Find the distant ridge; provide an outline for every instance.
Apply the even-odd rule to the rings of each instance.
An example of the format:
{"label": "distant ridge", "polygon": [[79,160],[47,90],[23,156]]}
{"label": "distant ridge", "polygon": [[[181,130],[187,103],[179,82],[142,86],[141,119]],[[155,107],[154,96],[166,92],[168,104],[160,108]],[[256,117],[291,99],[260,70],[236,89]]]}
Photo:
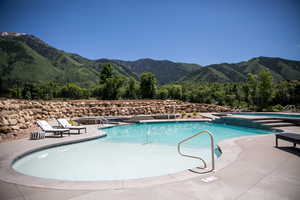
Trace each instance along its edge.
{"label": "distant ridge", "polygon": [[168,60],[155,60],[147,58],[143,59],[141,59],[134,61],[129,61],[115,60],[113,61],[117,63],[125,66],[130,70],[134,72],[139,75],[144,72],[150,72],[156,75],[156,77],[159,83],[162,84],[178,81],[179,80],[184,76],[188,75],[189,73],[194,71],[200,68],[201,66],[196,64],[180,63],[173,62]]}
{"label": "distant ridge", "polygon": [[266,69],[270,71],[275,81],[290,80],[300,80],[300,62],[280,58],[264,57],[257,57],[244,62],[228,64],[229,63],[215,64],[206,66],[199,69],[182,78],[181,81],[198,82],[241,82],[247,80],[247,74],[250,73],[257,74],[262,70]]}

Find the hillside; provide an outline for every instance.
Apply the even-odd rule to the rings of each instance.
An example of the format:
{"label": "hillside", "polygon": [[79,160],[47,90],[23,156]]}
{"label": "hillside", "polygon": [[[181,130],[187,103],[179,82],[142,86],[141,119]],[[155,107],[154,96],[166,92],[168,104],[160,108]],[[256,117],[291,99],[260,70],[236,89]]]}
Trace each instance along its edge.
{"label": "hillside", "polygon": [[189,74],[181,79],[181,81],[194,82],[239,82],[247,80],[247,74],[249,73],[258,74],[261,70],[266,69],[270,70],[271,74],[272,74],[275,81],[288,80],[300,80],[300,61],[293,61],[280,58],[262,57],[258,57],[249,60],[249,61],[232,64],[225,63],[219,64],[215,64],[203,67]]}
{"label": "hillside", "polygon": [[79,55],[78,54],[68,53],[51,46],[38,38],[32,35],[16,33],[10,33],[2,32],[0,35],[0,70],[1,80],[4,84],[4,87],[19,84],[30,81],[56,81],[59,83],[64,84],[70,82],[74,82],[83,87],[90,87],[98,83],[98,75],[102,68],[103,64],[109,63],[113,64],[115,74],[123,75],[127,77],[133,77],[138,80],[139,76],[142,72],[151,72],[155,74],[159,83],[163,84],[176,81],[190,72],[199,68],[201,65],[182,63],[177,63],[169,61],[158,61],[150,59],[142,59],[135,61],[126,61],[107,59],[90,60]]}
{"label": "hillside", "polygon": [[[18,85],[27,82],[50,81],[55,81],[62,84],[73,82],[83,87],[90,87],[98,83],[98,75],[101,70],[103,65],[105,62],[97,62],[87,59],[75,54],[71,54],[57,49],[51,46],[34,36],[23,34],[21,35],[10,35],[0,36],[0,72],[2,87],[6,88],[13,85]],[[129,77],[133,77],[137,78],[137,75],[128,70],[116,65],[113,65],[115,73]]]}

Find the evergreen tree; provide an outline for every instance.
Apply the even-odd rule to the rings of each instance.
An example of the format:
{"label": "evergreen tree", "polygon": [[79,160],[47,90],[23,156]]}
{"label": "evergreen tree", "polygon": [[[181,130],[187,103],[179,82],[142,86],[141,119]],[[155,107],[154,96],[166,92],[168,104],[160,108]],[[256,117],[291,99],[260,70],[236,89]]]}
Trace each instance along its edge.
{"label": "evergreen tree", "polygon": [[106,80],[113,77],[113,69],[112,64],[104,64],[99,77],[100,79],[100,84],[102,84],[106,82]]}

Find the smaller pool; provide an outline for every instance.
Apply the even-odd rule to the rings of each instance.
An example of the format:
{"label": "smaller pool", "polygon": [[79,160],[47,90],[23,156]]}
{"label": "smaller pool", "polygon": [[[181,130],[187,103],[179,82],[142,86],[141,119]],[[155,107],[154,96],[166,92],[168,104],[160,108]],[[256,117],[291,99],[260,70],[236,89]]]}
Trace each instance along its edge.
{"label": "smaller pool", "polygon": [[229,114],[236,115],[242,115],[255,116],[259,116],[274,117],[287,118],[300,119],[300,115],[295,114],[291,114],[277,113],[231,113]]}

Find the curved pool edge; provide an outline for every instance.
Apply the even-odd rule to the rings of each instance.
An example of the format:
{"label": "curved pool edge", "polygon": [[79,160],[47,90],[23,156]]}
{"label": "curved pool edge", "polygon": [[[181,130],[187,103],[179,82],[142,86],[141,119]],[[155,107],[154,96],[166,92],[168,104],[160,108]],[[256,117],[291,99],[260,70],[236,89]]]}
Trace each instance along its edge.
{"label": "curved pool edge", "polygon": [[48,149],[65,145],[76,144],[76,143],[85,142],[92,140],[93,140],[108,136],[104,133],[102,134],[97,136],[93,136],[85,138],[72,140],[59,142],[51,144],[49,144],[42,146],[34,148],[22,153],[15,153],[18,154],[13,161],[12,160],[11,166],[15,164],[16,161],[32,153],[33,153],[44,150]]}
{"label": "curved pool edge", "polygon": [[[34,141],[24,140],[18,142],[20,143],[29,142],[31,146],[17,152],[10,152],[9,155],[4,156],[0,154],[0,180],[10,183],[32,187],[46,188],[51,189],[82,190],[90,190],[113,189],[120,189],[149,186],[182,181],[198,177],[202,177],[210,175],[215,172],[203,174],[194,173],[188,170],[181,171],[181,172],[154,177],[141,178],[137,179],[118,180],[106,181],[64,181],[60,180],[39,178],[22,174],[14,170],[11,165],[15,162],[15,160],[29,153],[43,149],[62,145],[80,142],[94,139],[105,136],[103,133],[101,135],[97,134],[88,134],[87,136],[81,133],[82,138],[76,138],[73,135],[71,139],[67,137],[67,141],[57,140],[59,141],[49,140],[50,144],[41,145],[41,144],[32,145]],[[252,136],[247,136],[229,139],[219,142],[218,146],[222,149],[222,155],[216,161],[216,171],[217,171],[229,165],[237,159],[242,150],[240,146],[235,142],[238,140],[242,140],[253,137],[261,137],[265,135],[256,135]],[[16,145],[19,145],[16,140]],[[207,164],[210,168],[210,163]]]}

